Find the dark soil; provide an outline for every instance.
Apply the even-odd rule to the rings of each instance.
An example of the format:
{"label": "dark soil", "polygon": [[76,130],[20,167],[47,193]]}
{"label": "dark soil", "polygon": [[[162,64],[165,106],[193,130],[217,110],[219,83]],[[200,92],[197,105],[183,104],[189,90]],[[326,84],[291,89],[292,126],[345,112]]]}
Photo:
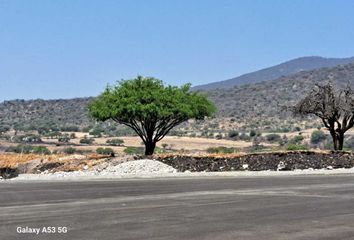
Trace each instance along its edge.
{"label": "dark soil", "polygon": [[252,154],[241,156],[228,157],[228,155],[216,157],[202,156],[198,157],[192,156],[175,156],[157,157],[158,160],[175,168],[181,171],[209,171],[218,172],[223,171],[246,170],[254,171],[269,170],[277,170],[279,165],[283,165],[282,170],[307,169],[309,168],[320,169],[328,167],[339,168],[350,168],[354,167],[354,154],[347,152],[338,152],[322,153],[307,151],[298,151],[294,152],[285,152],[263,153]]}
{"label": "dark soil", "polygon": [[13,168],[5,167],[4,168],[0,168],[0,175],[3,179],[7,179],[17,177],[19,173],[19,172],[17,168]]}

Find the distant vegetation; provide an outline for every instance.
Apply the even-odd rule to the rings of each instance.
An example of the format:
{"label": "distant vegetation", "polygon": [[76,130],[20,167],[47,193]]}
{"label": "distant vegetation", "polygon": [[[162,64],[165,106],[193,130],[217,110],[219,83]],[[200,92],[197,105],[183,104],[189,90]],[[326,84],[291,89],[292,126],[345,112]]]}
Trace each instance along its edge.
{"label": "distant vegetation", "polygon": [[93,138],[88,138],[85,134],[84,138],[80,139],[80,143],[82,144],[86,144],[89,145],[94,144],[92,143],[96,140]]}
{"label": "distant vegetation", "polygon": [[112,146],[122,146],[124,142],[124,140],[120,139],[108,139],[106,142],[107,145]]}
{"label": "distant vegetation", "polygon": [[50,150],[47,147],[43,146],[35,146],[23,144],[18,144],[20,145],[12,146],[6,149],[6,152],[23,153],[27,154],[30,153],[40,154],[44,154],[46,155],[51,154]]}
{"label": "distant vegetation", "polygon": [[309,149],[305,146],[300,144],[288,144],[286,150],[292,151],[299,150],[307,150]]}
{"label": "distant vegetation", "polygon": [[310,140],[312,144],[318,144],[326,140],[327,136],[323,131],[319,130],[316,130],[312,132],[311,136],[311,140]]}
{"label": "distant vegetation", "polygon": [[105,155],[109,155],[113,157],[115,155],[113,149],[111,148],[105,148],[99,147],[101,148],[97,148],[96,151],[97,154]]}
{"label": "distant vegetation", "polygon": [[144,148],[142,147],[127,147],[124,149],[124,153],[132,155],[143,155],[144,153]]}
{"label": "distant vegetation", "polygon": [[63,153],[68,154],[81,154],[85,153],[81,150],[77,149],[73,147],[66,147],[68,148],[64,148],[62,151]]}
{"label": "distant vegetation", "polygon": [[215,153],[220,154],[225,153],[223,154],[231,153],[235,153],[239,152],[239,150],[235,148],[219,147],[215,147],[211,148],[208,148],[207,151],[209,153]]}

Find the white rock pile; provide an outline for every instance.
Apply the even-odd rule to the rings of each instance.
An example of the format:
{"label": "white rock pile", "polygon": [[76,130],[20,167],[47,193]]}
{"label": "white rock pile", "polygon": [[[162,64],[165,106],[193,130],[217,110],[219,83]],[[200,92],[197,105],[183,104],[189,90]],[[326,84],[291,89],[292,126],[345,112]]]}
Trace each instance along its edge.
{"label": "white rock pile", "polygon": [[146,159],[142,159],[140,160],[130,161],[119,164],[114,166],[110,166],[106,168],[106,169],[102,171],[105,172],[117,174],[131,174],[135,175],[158,174],[171,173],[175,173],[178,171],[177,170],[170,166],[165,164],[158,161]]}
{"label": "white rock pile", "polygon": [[158,161],[146,159],[137,160],[124,162],[117,165],[110,165],[103,169],[90,170],[84,167],[83,170],[70,172],[60,172],[50,173],[49,171],[45,171],[40,174],[20,174],[18,178],[13,178],[13,180],[52,180],[69,179],[92,178],[112,178],[119,177],[117,178],[132,177],[145,177],[164,176],[162,175],[177,173],[177,170],[170,166],[165,164]]}

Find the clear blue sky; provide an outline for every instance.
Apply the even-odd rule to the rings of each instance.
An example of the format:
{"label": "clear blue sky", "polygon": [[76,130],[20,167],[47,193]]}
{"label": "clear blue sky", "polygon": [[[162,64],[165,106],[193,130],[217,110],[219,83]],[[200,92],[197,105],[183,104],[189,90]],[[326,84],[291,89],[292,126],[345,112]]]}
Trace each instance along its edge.
{"label": "clear blue sky", "polygon": [[5,99],[54,98],[67,98],[98,95],[108,83],[113,83],[117,80],[135,77],[138,74],[154,76],[174,85],[190,82],[194,85],[223,80],[301,56],[316,55],[327,57],[343,57],[354,56],[354,1],[327,0],[266,0],[255,1],[217,0],[212,1],[204,0],[128,0],[124,1],[114,0],[81,0],[40,1],[32,0],[0,0],[0,101]]}

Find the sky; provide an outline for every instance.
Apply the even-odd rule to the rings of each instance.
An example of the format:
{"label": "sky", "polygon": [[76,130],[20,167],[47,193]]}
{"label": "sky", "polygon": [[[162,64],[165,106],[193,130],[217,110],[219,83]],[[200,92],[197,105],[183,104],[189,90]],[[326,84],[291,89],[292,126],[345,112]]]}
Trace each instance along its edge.
{"label": "sky", "polygon": [[224,80],[267,67],[295,58],[305,56],[344,57],[354,56],[354,0],[247,0],[243,1],[231,0],[99,0],[95,1],[91,0],[0,0],[0,101],[14,99],[50,99],[95,96],[102,92],[107,84],[113,84],[120,79],[130,79],[140,75],[157,77],[167,84],[178,85],[189,83],[195,85]]}

